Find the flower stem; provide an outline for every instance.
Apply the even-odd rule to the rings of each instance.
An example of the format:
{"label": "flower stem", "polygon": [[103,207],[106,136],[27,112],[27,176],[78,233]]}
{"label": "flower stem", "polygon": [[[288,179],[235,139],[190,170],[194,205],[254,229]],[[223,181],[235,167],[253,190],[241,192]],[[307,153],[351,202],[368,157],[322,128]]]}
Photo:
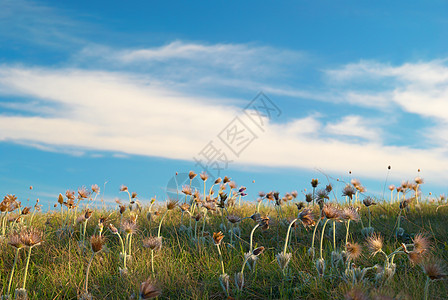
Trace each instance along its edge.
{"label": "flower stem", "polygon": [[347,222],[347,229],[345,241],[345,245],[347,245],[348,241],[348,236],[349,234],[350,220],[351,222],[350,218]]}
{"label": "flower stem", "polygon": [[154,250],[151,250],[151,263],[152,273],[154,273]]}
{"label": "flower stem", "polygon": [[254,232],[256,229],[257,228],[261,225],[258,224],[256,225],[255,225],[251,232],[250,237],[250,252],[252,252],[253,248],[253,236]]}
{"label": "flower stem", "polygon": [[311,248],[314,248],[315,238],[316,231],[319,224],[321,220],[320,217],[316,225],[315,226],[313,233],[312,242]]}
{"label": "flower stem", "polygon": [[85,286],[85,291],[87,294],[88,290],[88,278],[90,269],[95,253],[96,252],[94,252],[91,257],[88,264],[86,271]]}
{"label": "flower stem", "polygon": [[337,221],[333,220],[333,241],[334,251],[336,251],[336,241],[335,237],[336,233],[336,222]]}
{"label": "flower stem", "polygon": [[31,251],[33,247],[32,245],[30,248],[29,246],[28,257],[27,255],[27,260],[25,268],[24,279],[22,288],[25,289],[26,282],[28,270],[31,253]]}
{"label": "flower stem", "polygon": [[320,244],[320,259],[323,259],[322,248],[323,250],[323,243],[324,233],[326,225],[329,220],[330,219],[327,219],[324,224],[322,230]]}
{"label": "flower stem", "polygon": [[220,256],[220,260],[222,269],[222,274],[224,275],[225,273],[223,260],[221,251],[219,245],[220,244],[215,245],[217,246],[219,255]]}
{"label": "flower stem", "polygon": [[168,212],[168,210],[166,210],[160,221],[158,231],[158,237],[160,237],[161,227],[163,221]]}
{"label": "flower stem", "polygon": [[297,218],[295,219],[290,223],[288,228],[285,242],[284,249],[283,253],[286,254],[287,247],[289,238],[290,232],[292,225],[298,220]]}
{"label": "flower stem", "polygon": [[12,284],[12,280],[16,264],[17,264],[18,257],[20,248],[17,248],[16,251],[15,257],[10,277],[7,291],[7,294],[9,297],[11,285]]}
{"label": "flower stem", "polygon": [[424,300],[428,300],[429,293],[429,289],[430,279],[428,276],[425,284],[424,293]]}

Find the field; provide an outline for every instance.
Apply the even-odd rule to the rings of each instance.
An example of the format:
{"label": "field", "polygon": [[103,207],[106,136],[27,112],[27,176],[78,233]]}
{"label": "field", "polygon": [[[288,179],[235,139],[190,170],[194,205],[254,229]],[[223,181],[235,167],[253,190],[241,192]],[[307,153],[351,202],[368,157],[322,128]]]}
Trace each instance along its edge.
{"label": "field", "polygon": [[444,207],[445,199],[418,198],[418,185],[406,183],[400,194],[393,193],[393,199],[374,199],[363,195],[362,187],[355,181],[345,187],[343,196],[315,182],[313,192],[307,195],[269,193],[260,195],[259,201],[249,202],[244,189],[227,180],[215,184],[203,180],[207,184],[205,200],[202,191],[193,191],[185,185],[178,199],[142,206],[138,202],[138,196],[122,186],[120,190],[129,196],[129,202],[118,204],[115,210],[91,209],[99,190],[81,189],[76,194],[69,191],[55,200],[56,208],[47,212],[38,212],[38,206],[29,210],[20,206],[13,195],[7,195],[1,204],[2,230],[0,268],[1,293],[5,299],[9,289],[10,298],[51,299],[146,299],[153,297],[179,299],[423,299],[447,299],[448,291],[446,263],[448,259],[448,207]]}

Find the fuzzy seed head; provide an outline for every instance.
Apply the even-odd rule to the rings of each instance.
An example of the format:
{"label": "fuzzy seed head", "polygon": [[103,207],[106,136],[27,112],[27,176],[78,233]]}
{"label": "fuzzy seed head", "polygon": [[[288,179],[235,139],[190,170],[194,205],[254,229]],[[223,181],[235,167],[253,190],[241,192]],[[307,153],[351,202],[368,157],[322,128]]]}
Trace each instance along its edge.
{"label": "fuzzy seed head", "polygon": [[140,293],[140,299],[151,299],[160,296],[162,292],[160,288],[150,279],[152,278],[148,278],[146,281],[142,282],[140,286],[140,290],[139,295]]}

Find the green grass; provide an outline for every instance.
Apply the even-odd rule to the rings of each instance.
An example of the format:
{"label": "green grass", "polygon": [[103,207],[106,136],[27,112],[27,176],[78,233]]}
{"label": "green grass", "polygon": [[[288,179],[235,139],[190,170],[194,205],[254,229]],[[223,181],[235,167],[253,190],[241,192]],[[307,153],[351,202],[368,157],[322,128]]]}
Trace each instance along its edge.
{"label": "green grass", "polygon": [[[132,239],[132,259],[128,265],[129,275],[121,278],[118,268],[123,264],[119,257],[121,249],[118,237],[110,233],[105,226],[106,248],[94,257],[89,278],[89,292],[97,299],[129,299],[133,294],[138,300],[140,283],[151,276],[163,290],[160,298],[185,299],[222,299],[226,297],[219,283],[221,267],[217,249],[210,236],[200,243],[192,240],[187,232],[180,229],[180,208],[170,211],[162,224],[163,248],[155,252],[155,274],[151,272],[150,250],[142,247],[142,238],[151,235],[157,235],[157,228],[160,215],[151,223],[146,219],[147,207],[138,216],[138,231]],[[327,226],[324,241],[324,255],[327,265],[326,274],[322,277],[318,276],[313,260],[306,253],[311,244],[312,228],[306,229],[302,225],[292,230],[289,251],[293,254],[285,276],[280,269],[275,256],[283,250],[287,227],[286,223],[279,221],[273,205],[261,209],[262,214],[268,214],[271,219],[270,229],[263,231],[259,228],[254,233],[254,247],[263,246],[267,249],[258,259],[255,270],[244,269],[245,285],[241,292],[237,291],[234,281],[234,275],[241,270],[245,252],[249,251],[249,234],[256,223],[251,219],[245,219],[239,225],[242,235],[231,246],[229,232],[224,232],[221,226],[221,217],[219,213],[209,214],[205,230],[210,233],[223,231],[225,236],[221,246],[226,273],[230,275],[230,296],[239,299],[342,299],[352,287],[341,279],[342,269],[336,270],[330,267],[330,255],[332,250],[331,221]],[[90,249],[82,251],[77,244],[80,239],[79,226],[74,227],[73,233],[60,234],[61,213],[55,211],[35,214],[32,225],[44,231],[44,242],[33,249],[26,288],[31,299],[77,299],[83,290],[86,267],[92,253]],[[429,235],[433,244],[431,255],[448,262],[448,208],[443,208],[436,212],[436,205],[424,203],[419,211],[412,207],[404,216],[401,225],[411,237],[418,232],[424,232]],[[362,289],[404,299],[423,299],[426,276],[420,266],[413,266],[404,255],[395,257],[396,272],[391,280],[381,285],[374,281],[374,272],[369,273]],[[372,207],[372,225],[385,239],[384,249],[388,254],[401,245],[394,235],[398,211],[398,204],[381,203]],[[3,238],[0,247],[1,254],[0,263],[0,294],[5,294],[16,250],[7,244],[7,238]],[[108,221],[119,228],[120,212],[95,210],[88,222],[86,240],[95,232],[99,217],[111,214]],[[432,282],[430,286],[430,299],[446,299],[448,288],[446,280]],[[21,250],[13,281],[12,290],[21,286],[26,258],[26,251]],[[368,267],[383,263],[381,255],[371,257],[364,246],[363,255],[356,265]],[[246,203],[240,207],[230,207],[228,211],[242,217],[249,216],[256,211],[255,205]],[[365,239],[361,234],[361,223],[350,224],[351,235],[349,240],[365,245]],[[336,240],[338,248],[342,250],[345,237],[345,225],[338,223]],[[292,219],[297,216],[297,207],[292,204],[284,204],[282,208],[284,216]],[[316,258],[319,249],[321,222],[316,234]],[[362,221],[367,225],[367,209],[361,206]],[[188,228],[190,220],[184,216],[183,224]],[[202,226],[202,218],[197,228],[200,233]],[[22,220],[26,224],[30,215]]]}

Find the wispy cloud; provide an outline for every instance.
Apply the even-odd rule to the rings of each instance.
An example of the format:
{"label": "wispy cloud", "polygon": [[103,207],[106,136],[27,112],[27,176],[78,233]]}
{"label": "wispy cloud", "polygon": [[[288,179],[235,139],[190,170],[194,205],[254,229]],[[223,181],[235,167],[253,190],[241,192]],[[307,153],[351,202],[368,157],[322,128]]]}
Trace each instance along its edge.
{"label": "wispy cloud", "polygon": [[[0,70],[0,90],[9,95],[15,95],[34,102],[43,101],[54,109],[31,116],[17,114],[13,116],[0,114],[0,141],[27,143],[33,146],[39,145],[53,149],[78,148],[82,151],[92,150],[190,160],[236,116],[241,114],[241,106],[228,103],[240,103],[243,99],[202,98],[170,89],[159,82],[154,85],[137,75],[129,72],[96,71],[77,69],[57,69],[2,66]],[[422,150],[403,146],[388,146],[381,143],[380,132],[364,117],[352,114],[328,121],[324,113],[303,118],[296,118],[282,124],[266,121],[266,129],[234,164],[247,165],[314,169],[319,167],[329,171],[339,172],[350,169],[367,177],[380,178],[384,175],[384,167],[391,163],[394,167],[394,176],[401,178],[408,176],[418,166],[430,172],[435,181],[440,181],[448,166],[445,152],[440,148]],[[341,139],[340,135],[364,138],[364,142]]]}

